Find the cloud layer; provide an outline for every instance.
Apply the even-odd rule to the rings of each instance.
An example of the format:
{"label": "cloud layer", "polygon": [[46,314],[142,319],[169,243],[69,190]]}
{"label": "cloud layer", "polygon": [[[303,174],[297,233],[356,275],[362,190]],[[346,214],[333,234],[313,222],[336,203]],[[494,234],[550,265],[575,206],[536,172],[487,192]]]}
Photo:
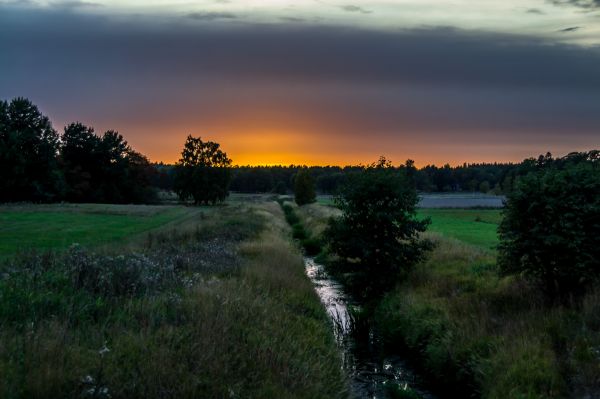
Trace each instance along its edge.
{"label": "cloud layer", "polygon": [[600,125],[600,49],[553,43],[539,38],[439,27],[386,31],[292,23],[221,25],[215,21],[236,18],[235,14],[193,13],[159,24],[129,17],[126,21],[101,16],[81,15],[59,10],[18,10],[0,13],[0,37],[11,38],[0,42],[0,52],[7,61],[0,64],[0,93],[6,97],[23,95],[44,106],[61,124],[78,118],[101,127],[122,129],[132,143],[155,159],[176,160],[180,140],[187,134],[209,132],[238,152],[254,151],[259,162],[258,134],[269,138],[265,147],[282,154],[280,163],[309,155],[333,162],[346,157],[371,157],[380,152],[400,158],[419,155],[435,161],[513,159],[545,150],[564,151],[597,145]]}

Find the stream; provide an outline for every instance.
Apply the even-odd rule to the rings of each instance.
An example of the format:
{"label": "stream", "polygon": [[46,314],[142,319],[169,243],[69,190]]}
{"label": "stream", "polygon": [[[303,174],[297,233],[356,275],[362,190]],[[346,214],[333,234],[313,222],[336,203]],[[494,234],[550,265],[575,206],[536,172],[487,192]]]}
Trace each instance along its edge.
{"label": "stream", "polygon": [[428,399],[434,399],[434,396],[429,393],[421,386],[417,377],[411,371],[401,357],[395,356],[386,356],[382,354],[382,342],[371,326],[366,336],[359,342],[352,333],[352,320],[349,307],[357,307],[361,305],[353,301],[345,294],[342,285],[326,273],[323,266],[315,262],[313,258],[305,257],[305,264],[306,273],[313,283],[316,291],[325,307],[328,314],[332,321],[335,337],[343,355],[343,367],[349,376],[353,396],[357,398],[364,398],[383,399],[388,397],[389,386],[395,384],[402,389],[410,388],[423,398]]}

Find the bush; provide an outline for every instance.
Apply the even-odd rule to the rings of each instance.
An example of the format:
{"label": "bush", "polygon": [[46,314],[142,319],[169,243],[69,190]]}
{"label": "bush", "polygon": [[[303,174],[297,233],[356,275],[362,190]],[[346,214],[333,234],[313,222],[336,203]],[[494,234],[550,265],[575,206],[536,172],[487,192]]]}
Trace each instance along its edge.
{"label": "bush", "polygon": [[298,205],[303,205],[316,202],[315,184],[313,179],[308,169],[301,169],[297,174],[294,181],[294,188],[295,200]]}
{"label": "bush", "polygon": [[340,218],[332,219],[324,234],[330,249],[339,259],[336,266],[341,271],[355,274],[350,288],[363,296],[379,295],[396,284],[398,279],[423,258],[424,253],[430,246],[429,242],[421,239],[419,234],[425,230],[429,221],[417,220],[415,208],[418,201],[416,190],[403,171],[392,168],[389,162],[382,158],[379,163],[371,165],[349,177],[348,183],[343,187],[341,195],[335,201],[343,213]]}
{"label": "bush", "polygon": [[293,239],[303,240],[307,238],[307,236],[306,232],[303,227],[300,223],[297,223],[293,225],[292,226]]}
{"label": "bush", "polygon": [[299,218],[295,213],[292,207],[288,204],[281,205],[284,212],[286,220],[292,226],[300,222]]}
{"label": "bush", "polygon": [[544,164],[538,169],[521,178],[517,183],[515,190],[509,195],[500,229],[499,264],[503,274],[522,274],[540,284],[547,295],[552,299],[582,293],[587,286],[600,275],[600,170],[598,153],[590,153],[587,157],[576,162],[563,159],[554,161],[543,157]]}

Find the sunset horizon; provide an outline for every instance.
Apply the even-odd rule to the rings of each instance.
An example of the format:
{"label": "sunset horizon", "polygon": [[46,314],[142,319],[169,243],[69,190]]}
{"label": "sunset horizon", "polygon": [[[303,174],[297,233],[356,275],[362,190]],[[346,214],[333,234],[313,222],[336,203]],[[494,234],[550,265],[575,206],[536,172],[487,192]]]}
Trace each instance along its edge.
{"label": "sunset horizon", "polygon": [[600,398],[600,0],[0,0],[0,398],[131,399],[300,399]]}
{"label": "sunset horizon", "polygon": [[402,0],[358,1],[279,0],[120,1],[108,0],[82,1],[0,0],[0,36],[11,39],[0,42],[0,50],[7,60],[0,65],[0,95],[3,100],[26,96],[50,117],[58,131],[75,120],[95,128],[98,134],[110,129],[118,130],[134,148],[155,162],[176,163],[187,134],[220,143],[237,165],[277,164],[338,165],[369,163],[384,155],[398,164],[413,158],[418,166],[486,162],[516,162],[548,152],[559,154],[592,149],[600,144],[600,8],[595,0],[517,0],[480,3]]}

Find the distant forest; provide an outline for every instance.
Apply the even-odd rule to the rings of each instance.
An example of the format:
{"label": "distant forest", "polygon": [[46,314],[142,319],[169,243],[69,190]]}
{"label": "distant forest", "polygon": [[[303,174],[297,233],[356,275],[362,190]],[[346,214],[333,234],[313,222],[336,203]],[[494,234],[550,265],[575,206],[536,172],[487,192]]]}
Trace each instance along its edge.
{"label": "distant forest", "polygon": [[[531,158],[517,164],[512,163],[466,164],[454,167],[447,165],[440,167],[429,165],[419,169],[414,167],[411,160],[396,168],[405,171],[412,176],[417,190],[421,192],[477,192],[501,195],[512,192],[515,179],[535,169],[541,159],[548,159],[550,154],[536,158]],[[289,166],[236,166],[232,168],[233,173],[230,190],[234,192],[245,193],[273,193],[284,194],[292,192],[294,179],[298,171],[307,167],[299,165]],[[318,194],[336,194],[349,173],[359,170],[363,166],[313,166],[307,168],[313,176]],[[173,186],[175,166],[159,163],[154,165],[156,172],[151,179],[151,184],[162,190],[171,190]]]}
{"label": "distant forest", "polygon": [[[157,202],[157,191],[174,191],[177,166],[150,162],[143,154],[136,152],[118,132],[110,130],[98,135],[92,128],[79,123],[70,123],[60,135],[35,105],[25,98],[16,98],[11,101],[0,101],[0,202],[55,202],[146,203]],[[561,158],[552,158],[551,154],[525,160],[521,163],[465,164],[455,167],[447,165],[440,167],[429,165],[418,170],[411,159],[396,168],[406,174],[419,192],[477,192],[499,194],[510,194],[517,179],[549,163],[576,162],[590,158],[598,158],[598,151],[587,153],[573,153]],[[308,171],[315,183],[317,194],[336,194],[352,172],[360,170],[365,166],[292,166],[236,166],[231,168],[230,192],[292,194],[295,176],[302,169]]]}

